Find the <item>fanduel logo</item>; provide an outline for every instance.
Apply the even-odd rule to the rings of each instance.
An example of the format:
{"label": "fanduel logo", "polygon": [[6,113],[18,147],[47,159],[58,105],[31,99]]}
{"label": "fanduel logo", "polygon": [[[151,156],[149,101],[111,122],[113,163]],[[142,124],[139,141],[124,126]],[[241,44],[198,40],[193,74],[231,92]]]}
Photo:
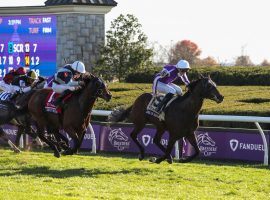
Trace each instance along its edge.
{"label": "fanduel logo", "polygon": [[264,147],[263,144],[255,144],[247,143],[239,142],[239,141],[235,139],[231,139],[230,142],[230,147],[232,151],[236,151],[237,149],[242,150],[258,151],[264,151]]}
{"label": "fanduel logo", "polygon": [[142,141],[145,146],[148,146],[151,140],[151,136],[149,135],[143,135],[142,137]]}
{"label": "fanduel logo", "polygon": [[234,139],[233,139],[231,140],[230,141],[230,147],[232,151],[236,151],[237,148],[239,143],[238,140]]}
{"label": "fanduel logo", "polygon": [[108,137],[108,139],[111,144],[112,145],[120,151],[124,150],[126,147],[126,149],[129,148],[130,144],[129,138],[124,133],[121,129],[122,128],[117,128],[119,129],[114,129],[110,131],[110,133]]}

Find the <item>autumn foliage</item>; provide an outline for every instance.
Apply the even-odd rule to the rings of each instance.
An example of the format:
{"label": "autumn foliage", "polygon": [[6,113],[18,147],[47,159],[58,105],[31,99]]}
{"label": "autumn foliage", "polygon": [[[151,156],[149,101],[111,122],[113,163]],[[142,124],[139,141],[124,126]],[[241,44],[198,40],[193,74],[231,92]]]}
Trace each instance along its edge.
{"label": "autumn foliage", "polygon": [[172,64],[176,64],[180,59],[184,59],[188,61],[191,64],[193,64],[197,58],[201,54],[201,50],[199,48],[197,44],[189,40],[183,40],[179,42],[178,42],[172,47],[171,47],[169,55],[169,62]]}

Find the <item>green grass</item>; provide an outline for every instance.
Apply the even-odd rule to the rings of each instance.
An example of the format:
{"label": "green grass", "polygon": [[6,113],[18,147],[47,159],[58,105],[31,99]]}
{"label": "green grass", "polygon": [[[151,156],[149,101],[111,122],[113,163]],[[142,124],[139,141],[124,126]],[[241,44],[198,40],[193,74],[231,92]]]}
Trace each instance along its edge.
{"label": "green grass", "polygon": [[270,181],[269,168],[258,164],[251,165],[238,163],[213,162],[197,160],[191,163],[184,164],[176,163],[170,165],[165,162],[159,165],[150,163],[146,160],[141,162],[134,156],[129,156],[106,154],[93,155],[85,153],[78,155],[62,157],[58,159],[53,157],[52,153],[36,152],[24,152],[21,154],[15,154],[9,150],[5,149],[0,149],[0,199],[14,199],[18,200],[23,199],[92,199],[268,199],[270,195]]}

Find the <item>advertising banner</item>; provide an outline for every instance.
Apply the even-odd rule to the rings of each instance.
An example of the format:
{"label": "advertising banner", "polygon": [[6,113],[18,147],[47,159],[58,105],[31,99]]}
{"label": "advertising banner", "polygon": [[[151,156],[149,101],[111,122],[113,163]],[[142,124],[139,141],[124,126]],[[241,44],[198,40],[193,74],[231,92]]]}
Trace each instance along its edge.
{"label": "advertising banner", "polygon": [[16,69],[21,66],[31,69],[35,70],[39,75],[44,76],[50,76],[56,72],[56,16],[50,15],[37,15],[33,16],[0,16],[0,80],[4,77],[6,73],[12,69]]}

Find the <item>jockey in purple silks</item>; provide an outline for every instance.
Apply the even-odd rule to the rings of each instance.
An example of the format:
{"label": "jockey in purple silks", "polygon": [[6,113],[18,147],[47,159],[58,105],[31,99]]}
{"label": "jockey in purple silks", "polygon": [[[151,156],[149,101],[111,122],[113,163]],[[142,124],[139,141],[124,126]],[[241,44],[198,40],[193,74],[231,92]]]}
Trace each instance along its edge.
{"label": "jockey in purple silks", "polygon": [[175,94],[180,95],[184,94],[183,93],[181,88],[173,83],[176,79],[181,78],[185,85],[188,85],[190,82],[188,78],[186,73],[190,68],[188,61],[184,60],[179,60],[179,62],[175,65],[168,65],[164,66],[162,71],[156,75],[155,79],[154,80],[152,90],[154,95],[156,96],[158,92],[166,94],[162,101],[158,104],[156,112],[160,112],[163,106],[163,109],[166,105],[171,99]]}

